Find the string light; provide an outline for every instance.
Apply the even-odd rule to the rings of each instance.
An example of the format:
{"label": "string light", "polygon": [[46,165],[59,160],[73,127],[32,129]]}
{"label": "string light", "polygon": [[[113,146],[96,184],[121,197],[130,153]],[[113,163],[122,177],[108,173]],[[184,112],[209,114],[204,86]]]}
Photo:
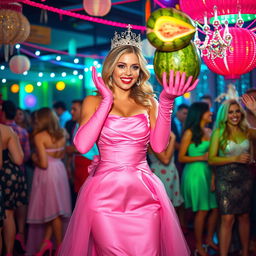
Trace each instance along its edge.
{"label": "string light", "polygon": [[13,84],[10,89],[12,93],[18,93],[20,88],[19,89],[19,85],[17,84]]}
{"label": "string light", "polygon": [[28,93],[30,93],[34,91],[34,86],[31,84],[27,84],[25,87],[25,91]]}

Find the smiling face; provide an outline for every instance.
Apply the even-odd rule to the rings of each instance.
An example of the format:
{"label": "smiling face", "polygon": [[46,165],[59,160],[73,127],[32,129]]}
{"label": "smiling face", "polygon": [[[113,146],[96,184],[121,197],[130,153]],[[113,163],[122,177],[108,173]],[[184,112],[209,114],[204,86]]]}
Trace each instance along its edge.
{"label": "smiling face", "polygon": [[115,87],[119,88],[123,90],[129,90],[137,81],[139,77],[140,73],[140,66],[138,56],[134,53],[126,53],[122,55],[121,56],[116,64],[112,75],[113,81],[113,85],[114,89]]}
{"label": "smiling face", "polygon": [[231,104],[228,111],[227,123],[230,125],[235,126],[239,125],[240,121],[241,121],[242,115],[239,105],[235,104]]}
{"label": "smiling face", "polygon": [[213,113],[209,110],[203,114],[202,119],[206,124],[207,122],[207,124],[212,122],[212,117]]}

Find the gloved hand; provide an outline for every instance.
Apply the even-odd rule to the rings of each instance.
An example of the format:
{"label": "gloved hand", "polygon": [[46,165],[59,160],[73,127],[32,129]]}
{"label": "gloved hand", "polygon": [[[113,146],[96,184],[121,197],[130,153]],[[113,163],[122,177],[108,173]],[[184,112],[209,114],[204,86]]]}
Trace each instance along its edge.
{"label": "gloved hand", "polygon": [[169,85],[167,82],[166,76],[166,72],[163,73],[162,82],[164,87],[159,97],[159,102],[158,113],[156,122],[155,127],[151,127],[150,142],[152,148],[155,152],[159,153],[165,150],[168,144],[171,127],[171,116],[173,107],[174,99],[182,95],[187,92],[192,91],[197,85],[199,80],[197,78],[191,86],[191,84],[193,77],[191,76],[186,80],[186,75],[184,71],[181,76],[180,71],[176,72],[175,81],[174,80],[174,71],[171,69],[169,77]]}
{"label": "gloved hand", "polygon": [[104,123],[112,106],[113,102],[113,93],[104,83],[102,78],[97,76],[97,72],[94,66],[92,69],[92,78],[95,85],[102,97],[101,103],[96,111],[89,120],[89,121],[84,124],[80,126],[74,138],[74,144],[79,152],[84,154],[90,150],[98,138]]}

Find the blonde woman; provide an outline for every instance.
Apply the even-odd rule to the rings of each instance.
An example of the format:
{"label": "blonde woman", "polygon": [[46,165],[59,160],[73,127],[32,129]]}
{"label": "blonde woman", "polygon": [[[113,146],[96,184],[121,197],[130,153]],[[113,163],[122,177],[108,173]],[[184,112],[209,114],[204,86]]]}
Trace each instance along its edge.
{"label": "blonde woman", "polygon": [[249,256],[249,233],[250,229],[249,224],[249,214],[251,203],[252,186],[253,184],[252,175],[248,166],[250,159],[250,140],[256,137],[256,130],[248,127],[245,117],[245,112],[239,103],[235,100],[230,99],[224,102],[220,107],[217,114],[216,127],[212,135],[209,153],[209,164],[216,166],[216,176],[215,180],[216,184],[216,190],[217,202],[219,207],[219,211],[221,215],[221,223],[219,236],[220,244],[220,256],[227,256],[229,248],[234,220],[236,216],[238,217],[240,238],[242,247],[242,256]]}
{"label": "blonde woman", "polygon": [[107,256],[114,255],[137,255],[150,256],[154,255],[169,256],[189,255],[186,243],[180,229],[175,211],[170,202],[162,184],[149,168],[146,159],[146,154],[149,141],[154,151],[160,152],[165,150],[169,141],[171,124],[170,115],[174,98],[194,88],[197,82],[191,84],[192,76],[186,81],[185,74],[181,75],[178,71],[174,80],[174,73],[170,71],[170,78],[168,84],[165,73],[163,80],[164,89],[160,96],[159,108],[153,96],[153,90],[148,82],[149,72],[146,68],[146,62],[142,55],[139,43],[128,29],[126,39],[119,42],[117,34],[112,42],[112,49],[107,56],[103,66],[102,77],[98,77],[95,69],[93,69],[93,80],[100,94],[99,96],[88,96],[83,102],[80,126],[73,142],[81,153],[87,152],[96,141],[101,155],[94,160],[90,168],[90,175],[80,191],[79,197],[63,242],[60,256],[101,255]]}

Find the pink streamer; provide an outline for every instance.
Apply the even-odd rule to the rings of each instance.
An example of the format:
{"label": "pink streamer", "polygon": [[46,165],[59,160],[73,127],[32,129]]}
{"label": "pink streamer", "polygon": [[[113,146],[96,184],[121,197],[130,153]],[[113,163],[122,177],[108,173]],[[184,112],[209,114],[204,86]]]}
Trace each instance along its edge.
{"label": "pink streamer", "polygon": [[[106,20],[99,18],[89,16],[71,12],[69,11],[60,9],[43,4],[34,2],[29,0],[20,0],[20,2],[21,2],[28,5],[42,9],[52,12],[80,19],[103,24],[112,26],[119,27],[127,28],[128,24],[117,22]],[[146,30],[146,27],[145,26],[133,25],[131,24],[132,29],[144,31]]]}
{"label": "pink streamer", "polygon": [[249,29],[256,21],[256,19],[254,19],[254,21],[247,26],[246,29]]}
{"label": "pink streamer", "polygon": [[158,5],[163,8],[166,8],[166,6],[157,0],[154,0],[154,2]]}

